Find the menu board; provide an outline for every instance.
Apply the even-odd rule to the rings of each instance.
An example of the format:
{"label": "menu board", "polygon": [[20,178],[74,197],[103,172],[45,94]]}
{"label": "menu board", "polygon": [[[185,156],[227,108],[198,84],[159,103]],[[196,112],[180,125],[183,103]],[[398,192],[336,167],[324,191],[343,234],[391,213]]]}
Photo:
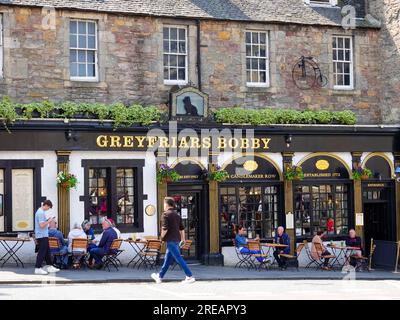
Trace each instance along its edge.
{"label": "menu board", "polygon": [[33,230],[33,219],[34,215],[33,198],[33,169],[13,169],[12,172],[12,225],[13,231],[28,231]]}

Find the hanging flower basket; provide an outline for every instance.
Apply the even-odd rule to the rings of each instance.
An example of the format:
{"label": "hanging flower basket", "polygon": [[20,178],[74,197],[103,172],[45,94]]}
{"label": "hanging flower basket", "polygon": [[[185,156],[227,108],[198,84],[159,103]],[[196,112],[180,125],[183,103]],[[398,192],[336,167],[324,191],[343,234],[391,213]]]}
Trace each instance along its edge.
{"label": "hanging flower basket", "polygon": [[177,173],[178,172],[167,165],[164,164],[160,166],[160,168],[157,173],[157,182],[161,184],[163,183],[176,182],[180,180],[181,178],[181,176]]}
{"label": "hanging flower basket", "polygon": [[74,175],[70,173],[66,173],[61,171],[61,172],[58,173],[56,180],[58,185],[62,188],[68,190],[77,188],[78,181],[75,175]]}
{"label": "hanging flower basket", "polygon": [[356,169],[353,170],[353,179],[356,180],[367,180],[372,177],[372,172],[371,170],[367,168],[363,168],[359,165]]}
{"label": "hanging flower basket", "polygon": [[205,170],[203,174],[207,180],[212,181],[223,182],[229,178],[229,175],[227,171],[223,169],[222,169],[218,166],[217,166],[215,171],[211,171]]}
{"label": "hanging flower basket", "polygon": [[284,173],[284,178],[289,181],[300,181],[304,179],[304,173],[301,166],[292,166],[291,167],[287,167],[285,172]]}

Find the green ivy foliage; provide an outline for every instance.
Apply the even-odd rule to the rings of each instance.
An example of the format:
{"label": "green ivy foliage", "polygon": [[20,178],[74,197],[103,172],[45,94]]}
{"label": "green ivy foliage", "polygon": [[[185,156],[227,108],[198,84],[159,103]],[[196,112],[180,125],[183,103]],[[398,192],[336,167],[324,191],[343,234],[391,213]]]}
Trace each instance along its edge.
{"label": "green ivy foliage", "polygon": [[214,113],[215,120],[219,123],[225,123],[237,125],[247,124],[256,125],[289,124],[331,124],[354,125],[357,121],[355,113],[349,110],[343,111],[336,111],[338,112],[324,110],[318,111],[307,110],[303,111],[287,109],[247,109],[236,107],[232,108],[225,108],[217,109]]}

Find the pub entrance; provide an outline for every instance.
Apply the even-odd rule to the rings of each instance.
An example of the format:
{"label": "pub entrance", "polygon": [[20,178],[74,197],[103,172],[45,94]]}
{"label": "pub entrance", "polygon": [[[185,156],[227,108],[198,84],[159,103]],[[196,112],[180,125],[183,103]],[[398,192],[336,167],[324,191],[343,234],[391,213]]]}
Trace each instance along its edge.
{"label": "pub entrance", "polygon": [[187,240],[191,240],[192,244],[189,251],[182,251],[183,256],[190,260],[200,260],[206,250],[205,243],[202,239],[205,239],[204,227],[206,226],[205,211],[206,210],[204,189],[202,185],[177,184],[175,185],[168,185],[168,196],[174,198],[177,208],[178,213],[181,215],[185,229],[185,236]]}
{"label": "pub entrance", "polygon": [[365,249],[367,255],[370,251],[371,239],[378,240],[395,241],[395,224],[394,199],[394,187],[392,182],[386,183],[367,183],[363,184],[363,200],[364,222],[364,227]]}

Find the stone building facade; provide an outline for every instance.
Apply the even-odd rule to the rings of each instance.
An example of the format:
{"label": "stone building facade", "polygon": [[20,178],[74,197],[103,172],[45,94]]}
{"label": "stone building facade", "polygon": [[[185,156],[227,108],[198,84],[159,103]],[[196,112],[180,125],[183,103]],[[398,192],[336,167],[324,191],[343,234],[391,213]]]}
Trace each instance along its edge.
{"label": "stone building facade", "polygon": [[381,94],[381,105],[383,121],[387,123],[399,123],[400,119],[400,58],[400,0],[378,0],[380,1],[369,0],[370,12],[380,20],[382,24],[378,42],[380,50],[380,57],[378,63],[380,72],[379,75],[379,90]]}
{"label": "stone building facade", "polygon": [[[390,95],[394,89],[383,90],[384,97],[380,95],[381,88],[379,80],[383,70],[380,51],[382,35],[378,28],[368,25],[348,30],[342,28],[339,22],[324,17],[341,15],[339,8],[323,8],[323,13],[306,5],[302,0],[293,0],[286,4],[289,14],[276,23],[269,16],[262,21],[258,18],[229,18],[201,17],[199,21],[193,14],[179,18],[164,16],[147,16],[133,13],[125,14],[99,10],[90,12],[55,8],[49,17],[55,21],[55,28],[42,22],[48,18],[49,12],[39,4],[27,6],[30,1],[14,1],[18,6],[4,4],[0,9],[3,14],[4,44],[4,75],[0,82],[0,93],[21,102],[28,102],[46,99],[57,101],[115,102],[153,104],[165,108],[172,86],[163,84],[163,26],[168,25],[186,26],[188,34],[188,82],[198,85],[199,69],[201,73],[201,89],[209,95],[211,108],[238,106],[253,108],[269,107],[303,109],[352,110],[356,112],[360,123],[379,123],[393,120],[387,107],[381,108],[382,100],[392,101]],[[97,20],[98,34],[98,82],[71,81],[69,67],[69,19]],[[269,86],[251,87],[246,85],[246,57],[245,34],[246,30],[266,31],[268,35]],[[333,88],[332,39],[333,35],[347,35],[353,38],[354,86],[353,90],[337,90]],[[316,57],[324,75],[330,80],[326,87],[304,90],[297,88],[292,79],[292,68],[301,55]],[[298,17],[291,15],[289,8],[296,6],[303,6],[296,10]],[[200,39],[199,48],[197,42],[198,30],[200,27]],[[196,57],[200,51],[200,60]]]}

